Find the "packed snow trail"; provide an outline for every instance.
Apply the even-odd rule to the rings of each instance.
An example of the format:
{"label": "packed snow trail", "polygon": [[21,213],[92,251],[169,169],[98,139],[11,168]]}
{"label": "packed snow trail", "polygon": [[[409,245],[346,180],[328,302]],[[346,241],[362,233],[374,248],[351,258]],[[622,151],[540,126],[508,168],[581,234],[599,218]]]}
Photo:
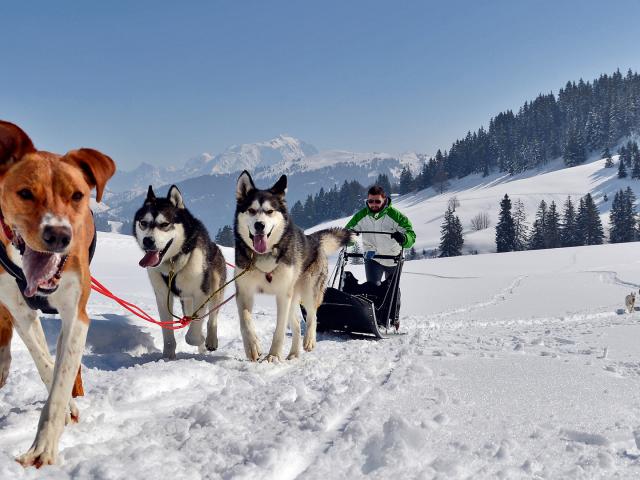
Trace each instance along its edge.
{"label": "packed snow trail", "polygon": [[[223,307],[220,320],[220,350],[199,356],[178,332],[178,360],[162,361],[160,329],[129,316],[107,300],[92,294],[90,305],[92,322],[83,363],[86,396],[80,399],[81,423],[67,427],[61,439],[59,465],[40,470],[24,470],[12,459],[31,445],[46,392],[20,339],[13,339],[13,364],[7,385],[0,392],[0,478],[101,479],[137,478],[222,479],[431,478],[632,478],[640,474],[640,312],[622,315],[624,296],[640,282],[637,244],[614,245],[409,262],[406,269],[421,275],[404,275],[402,328],[407,334],[379,342],[323,333],[316,349],[297,360],[274,365],[245,361],[234,304]],[[139,252],[132,238],[101,233],[93,274],[114,291],[155,313],[155,302],[144,271],[137,266]],[[274,299],[262,296],[255,309],[255,320],[263,348],[268,348],[275,323]],[[60,322],[53,317],[43,321],[52,351]]]}

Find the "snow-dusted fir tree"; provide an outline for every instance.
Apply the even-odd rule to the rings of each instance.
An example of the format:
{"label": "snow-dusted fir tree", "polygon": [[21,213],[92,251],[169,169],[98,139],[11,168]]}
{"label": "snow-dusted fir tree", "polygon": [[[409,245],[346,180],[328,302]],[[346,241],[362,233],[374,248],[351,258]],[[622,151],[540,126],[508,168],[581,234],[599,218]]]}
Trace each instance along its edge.
{"label": "snow-dusted fir tree", "polygon": [[514,231],[515,235],[514,246],[514,251],[522,251],[527,249],[528,241],[528,232],[529,228],[526,219],[525,205],[521,199],[516,199],[513,205],[513,211],[512,215],[514,224]]}
{"label": "snow-dusted fir tree", "polygon": [[400,175],[399,186],[399,194],[403,195],[413,191],[414,187],[414,179],[412,173],[408,167],[404,167]]}
{"label": "snow-dusted fir tree", "polygon": [[598,245],[603,243],[604,233],[598,209],[590,193],[587,193],[580,201],[577,217],[577,229],[581,245]]}
{"label": "snow-dusted fir tree", "polygon": [[232,226],[226,225],[221,227],[216,234],[215,239],[215,243],[223,246],[232,247],[235,241],[233,230]]}
{"label": "snow-dusted fir tree", "polygon": [[618,165],[618,178],[625,178],[628,176],[626,166],[625,167],[625,162],[622,157],[622,155],[620,155]]}
{"label": "snow-dusted fir tree", "polygon": [[496,242],[497,252],[508,252],[516,249],[516,235],[514,222],[511,211],[512,207],[511,201],[506,193],[504,197],[501,201],[500,206],[499,220],[496,229]]}
{"label": "snow-dusted fir tree", "polygon": [[631,177],[635,179],[640,179],[640,152],[638,149],[638,145],[634,141],[631,153],[631,160],[632,168]]}
{"label": "snow-dusted fir tree", "polygon": [[564,247],[580,246],[580,239],[577,231],[576,216],[575,208],[570,196],[568,196],[564,206],[560,233],[561,241],[561,245]]}
{"label": "snow-dusted fir tree", "polygon": [[609,239],[610,243],[620,243],[633,241],[635,238],[636,225],[635,214],[635,208],[633,204],[633,192],[629,189],[616,192],[613,200],[609,218],[610,218],[610,230]]}
{"label": "snow-dusted fir tree", "polygon": [[541,199],[532,228],[531,235],[529,239],[529,249],[533,250],[546,248],[545,234],[547,229],[546,225],[547,217],[547,205],[545,201]]}
{"label": "snow-dusted fir tree", "polygon": [[545,232],[544,234],[545,248],[558,248],[561,246],[560,225],[560,216],[557,210],[556,203],[552,201],[548,208],[547,215],[545,222]]}
{"label": "snow-dusted fir tree", "polygon": [[392,191],[392,186],[387,174],[379,174],[377,178],[376,179],[375,185],[379,185],[383,188],[387,195],[390,195]]}
{"label": "snow-dusted fir tree", "polygon": [[610,152],[609,147],[605,147],[604,151],[602,153],[602,158],[605,159],[605,168],[612,168],[614,165],[612,157]]}
{"label": "snow-dusted fir tree", "polygon": [[584,143],[575,129],[571,129],[568,133],[567,137],[567,141],[564,147],[563,154],[563,158],[567,166],[575,166],[583,163],[586,159],[586,153]]}
{"label": "snow-dusted fir tree", "polygon": [[445,257],[458,256],[462,254],[462,247],[464,242],[463,235],[463,228],[458,216],[454,215],[450,208],[446,210],[441,230],[441,240],[439,249],[440,251],[440,257]]}

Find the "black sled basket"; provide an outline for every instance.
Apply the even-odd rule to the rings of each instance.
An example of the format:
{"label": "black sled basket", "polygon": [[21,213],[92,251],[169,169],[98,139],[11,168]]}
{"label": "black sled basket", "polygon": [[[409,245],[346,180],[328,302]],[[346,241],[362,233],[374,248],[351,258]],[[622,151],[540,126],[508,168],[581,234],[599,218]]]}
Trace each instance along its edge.
{"label": "black sled basket", "polygon": [[317,331],[338,331],[361,335],[372,336],[379,339],[387,337],[391,333],[398,333],[399,324],[397,317],[399,290],[399,282],[404,260],[403,252],[397,256],[377,255],[367,258],[392,259],[397,265],[394,275],[383,283],[386,287],[376,294],[355,294],[345,289],[345,268],[350,258],[366,258],[362,253],[349,253],[344,250],[340,254],[330,286],[326,290],[323,301],[317,312]]}

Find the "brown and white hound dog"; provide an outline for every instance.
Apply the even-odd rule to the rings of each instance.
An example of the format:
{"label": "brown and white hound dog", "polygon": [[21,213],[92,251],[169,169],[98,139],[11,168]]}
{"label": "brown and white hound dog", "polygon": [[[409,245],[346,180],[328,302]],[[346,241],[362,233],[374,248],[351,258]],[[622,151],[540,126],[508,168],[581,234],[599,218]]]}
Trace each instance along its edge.
{"label": "brown and white hound dog", "polygon": [[[37,150],[25,132],[12,123],[0,121],[0,204],[2,229],[0,239],[11,261],[22,269],[26,286],[22,291],[13,277],[0,266],[0,387],[6,382],[11,359],[10,346],[13,327],[25,343],[50,394],[40,416],[36,437],[31,448],[17,460],[24,466],[39,466],[56,463],[58,443],[66,422],[78,420],[78,410],[72,397],[83,394],[79,370],[89,324],[86,308],[90,292],[89,249],[95,233],[89,202],[91,189],[96,188],[96,199],[100,202],[107,180],[115,173],[115,164],[109,157],[95,150],[83,148],[61,155]],[[61,316],[61,331],[58,339],[55,363],[49,351],[37,311],[29,307],[26,300],[43,296]]]}

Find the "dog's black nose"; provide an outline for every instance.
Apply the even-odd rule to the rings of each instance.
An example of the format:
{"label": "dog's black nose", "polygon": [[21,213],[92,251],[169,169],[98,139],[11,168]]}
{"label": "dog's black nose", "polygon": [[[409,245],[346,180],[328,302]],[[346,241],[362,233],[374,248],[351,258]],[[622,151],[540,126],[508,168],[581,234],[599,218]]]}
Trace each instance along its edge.
{"label": "dog's black nose", "polygon": [[66,226],[47,226],[43,228],[42,238],[48,249],[53,252],[58,252],[63,250],[71,243],[72,232],[70,228]]}
{"label": "dog's black nose", "polygon": [[255,222],[254,227],[256,231],[256,233],[263,233],[265,229],[265,225],[263,222],[257,221],[259,222]]}
{"label": "dog's black nose", "polygon": [[144,237],[143,240],[143,247],[148,250],[152,250],[155,249],[155,242],[153,238],[149,237]]}

